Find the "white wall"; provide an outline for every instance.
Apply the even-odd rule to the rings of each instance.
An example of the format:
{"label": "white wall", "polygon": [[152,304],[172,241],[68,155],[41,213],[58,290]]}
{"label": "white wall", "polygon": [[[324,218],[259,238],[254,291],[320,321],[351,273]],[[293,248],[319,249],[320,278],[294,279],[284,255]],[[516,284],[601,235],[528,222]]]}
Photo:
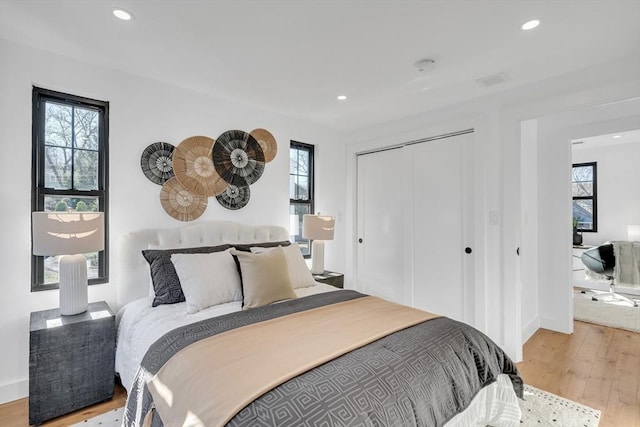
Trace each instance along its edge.
{"label": "white wall", "polygon": [[[355,156],[358,152],[474,127],[474,176],[477,183],[482,183],[482,190],[475,195],[476,239],[474,254],[476,261],[476,318],[474,324],[502,346],[514,360],[521,360],[523,343],[540,324],[540,316],[556,315],[563,322],[549,324],[556,330],[571,332],[571,289],[546,283],[541,271],[549,272],[551,267],[557,267],[555,274],[570,281],[570,229],[556,225],[570,215],[564,188],[557,183],[567,181],[570,152],[568,146],[555,146],[553,151],[564,150],[558,158],[550,157],[532,142],[521,152],[521,122],[558,113],[640,96],[639,66],[634,59],[599,66],[525,86],[518,87],[484,98],[421,114],[355,132],[348,136],[347,181],[347,274],[352,277],[355,273]],[[541,204],[532,220],[538,228],[538,235],[534,234],[523,220],[522,208],[533,206],[522,204],[521,191],[534,191]],[[538,277],[528,281],[524,293],[520,259],[515,252],[519,246],[522,255],[531,257],[527,269],[537,271]],[[539,175],[537,180],[521,180],[521,161],[532,162],[528,167]],[[542,197],[547,198],[546,189],[559,192],[542,207]],[[497,225],[489,224],[491,212],[497,213],[502,221]],[[535,155],[539,163],[546,162],[545,168],[538,168]],[[527,233],[528,240],[522,240],[521,233]],[[537,296],[537,301],[528,300]],[[560,127],[569,125],[561,122]]]}
{"label": "white wall", "polygon": [[[216,138],[221,132],[231,129],[251,130],[260,127],[270,130],[278,142],[278,155],[267,167],[261,179],[251,187],[251,199],[246,207],[237,211],[225,210],[213,197],[200,220],[230,220],[252,224],[273,224],[289,227],[288,178],[289,168],[288,151],[290,139],[317,145],[316,208],[324,213],[332,213],[338,216],[336,239],[327,244],[326,267],[338,271],[344,271],[344,182],[344,147],[340,142],[340,135],[330,130],[179,88],[156,81],[84,63],[0,39],[0,154],[4,160],[0,173],[0,195],[4,206],[0,215],[4,225],[0,242],[0,270],[3,274],[0,308],[0,335],[5,351],[0,352],[0,403],[26,396],[28,392],[29,312],[58,307],[58,291],[30,292],[31,143],[31,101],[32,85],[110,102],[110,234],[111,253],[110,278],[116,277],[115,253],[119,236],[131,230],[154,227],[176,227],[182,224],[165,213],[159,202],[160,187],[147,180],[140,169],[139,160],[143,149],[154,141],[166,141],[175,145],[189,136],[204,135]],[[114,283],[89,286],[89,302],[105,300],[115,308],[116,294]]]}
{"label": "white wall", "polygon": [[538,124],[536,119],[522,122],[521,131],[521,156],[520,160],[522,188],[526,188],[530,191],[522,191],[520,195],[521,199],[521,219],[522,223],[521,244],[521,267],[522,301],[527,302],[522,305],[522,323],[523,333],[522,340],[526,341],[539,327],[538,313],[539,309],[538,304],[538,210],[539,203],[538,192],[538,182],[540,178],[538,171]]}
{"label": "white wall", "polygon": [[627,240],[627,224],[640,224],[640,141],[631,142],[591,148],[587,147],[572,150],[572,163],[597,162],[597,198],[598,231],[593,233],[583,233],[583,245],[597,245],[610,240]]}

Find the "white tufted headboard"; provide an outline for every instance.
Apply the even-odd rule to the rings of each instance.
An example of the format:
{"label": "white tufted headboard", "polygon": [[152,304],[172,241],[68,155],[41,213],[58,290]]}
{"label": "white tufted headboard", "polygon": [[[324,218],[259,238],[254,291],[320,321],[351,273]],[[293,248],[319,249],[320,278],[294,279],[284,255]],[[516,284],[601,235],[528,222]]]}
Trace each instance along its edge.
{"label": "white tufted headboard", "polygon": [[130,302],[149,295],[150,279],[149,267],[141,252],[151,245],[162,248],[171,248],[209,246],[213,246],[226,243],[253,243],[283,241],[289,240],[289,231],[283,227],[275,226],[251,226],[229,221],[205,221],[186,225],[182,227],[167,229],[146,229],[127,233],[120,239],[116,259],[116,280],[118,309]]}

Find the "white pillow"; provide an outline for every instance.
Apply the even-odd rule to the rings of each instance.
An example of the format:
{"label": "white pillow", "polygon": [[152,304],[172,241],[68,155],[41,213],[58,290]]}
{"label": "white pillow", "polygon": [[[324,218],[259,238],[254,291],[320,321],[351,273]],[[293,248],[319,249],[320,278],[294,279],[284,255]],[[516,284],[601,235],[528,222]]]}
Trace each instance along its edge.
{"label": "white pillow", "polygon": [[202,254],[171,254],[171,260],[178,275],[185,298],[188,313],[192,314],[211,306],[236,301],[242,301],[242,295],[240,279],[235,262],[229,250],[219,252]]}
{"label": "white pillow", "polygon": [[[290,281],[294,289],[303,288],[317,285],[303,257],[300,249],[297,243],[293,243],[290,245],[281,247],[284,252]],[[264,253],[275,248],[251,247],[251,251],[254,253]]]}

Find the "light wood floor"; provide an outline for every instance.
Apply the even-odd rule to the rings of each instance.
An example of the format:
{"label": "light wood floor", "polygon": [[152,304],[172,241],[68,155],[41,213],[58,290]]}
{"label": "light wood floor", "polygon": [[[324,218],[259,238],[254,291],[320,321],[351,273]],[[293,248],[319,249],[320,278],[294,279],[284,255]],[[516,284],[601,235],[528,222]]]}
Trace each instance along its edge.
{"label": "light wood floor", "polygon": [[518,368],[525,383],[602,411],[602,416],[599,427],[640,427],[640,334],[577,321],[574,321],[574,333],[570,335],[540,329],[525,343],[523,362],[518,364]]}
{"label": "light wood floor", "polygon": [[[113,398],[110,401],[90,406],[83,409],[64,416],[59,417],[42,424],[43,426],[52,427],[66,427],[92,417],[108,412],[111,410],[124,406],[126,402],[126,392],[124,388],[119,385],[116,385]],[[28,417],[28,398],[18,400],[0,405],[0,427],[24,427],[29,426]]]}
{"label": "light wood floor", "polygon": [[[534,334],[524,346],[524,359],[518,366],[525,383],[603,411],[600,427],[640,427],[640,334],[576,321],[573,334],[569,335],[541,329]],[[125,405],[126,393],[122,387],[117,386],[114,397],[111,401],[86,408],[43,424],[48,427],[58,427],[67,426]],[[0,405],[0,427],[28,427],[28,398]]]}

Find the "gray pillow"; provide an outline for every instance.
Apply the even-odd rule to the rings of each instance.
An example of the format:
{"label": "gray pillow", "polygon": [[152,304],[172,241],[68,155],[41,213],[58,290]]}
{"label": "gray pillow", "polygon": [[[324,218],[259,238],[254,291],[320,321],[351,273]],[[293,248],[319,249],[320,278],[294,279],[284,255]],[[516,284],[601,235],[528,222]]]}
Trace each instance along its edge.
{"label": "gray pillow", "polygon": [[171,254],[208,253],[218,252],[230,249],[232,245],[224,244],[217,246],[209,246],[186,248],[164,249],[153,249],[143,250],[142,254],[149,264],[152,282],[155,295],[152,305],[154,307],[163,304],[172,304],[186,301],[176,270],[171,260]]}

